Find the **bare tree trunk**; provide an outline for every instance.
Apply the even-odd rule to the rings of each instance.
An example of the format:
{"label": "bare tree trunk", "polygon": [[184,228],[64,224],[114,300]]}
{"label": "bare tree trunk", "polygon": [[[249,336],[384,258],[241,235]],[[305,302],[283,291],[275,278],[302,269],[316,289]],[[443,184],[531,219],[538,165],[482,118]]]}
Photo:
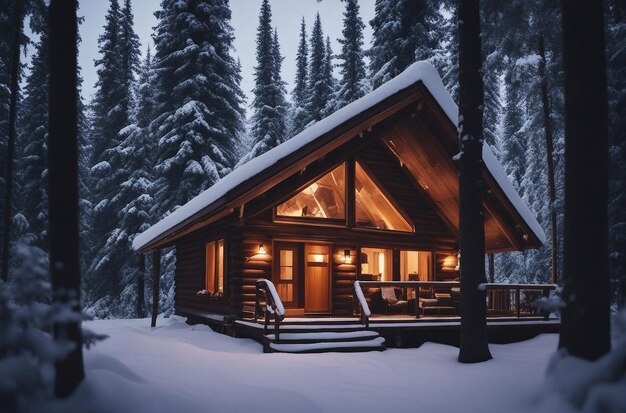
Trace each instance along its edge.
{"label": "bare tree trunk", "polygon": [[539,54],[541,58],[538,69],[540,78],[544,123],[544,132],[546,143],[547,168],[550,208],[551,232],[551,277],[552,283],[558,283],[558,247],[556,201],[556,190],[555,179],[554,156],[553,132],[550,114],[550,105],[548,91],[548,83],[546,73],[546,58],[545,53],[544,38],[540,35],[538,41]]}
{"label": "bare tree trunk", "polygon": [[153,289],[152,308],[152,312],[151,327],[155,327],[158,313],[159,295],[160,271],[160,265],[161,255],[159,249],[155,249],[152,254],[152,275]]}
{"label": "bare tree trunk", "polygon": [[486,290],[479,285],[486,282],[485,273],[485,250],[482,172],[482,151],[483,139],[482,135],[483,107],[483,82],[481,72],[481,52],[479,0],[464,0],[459,2],[458,17],[459,39],[459,119],[461,156],[459,161],[460,229],[461,273],[461,323],[459,361],[465,363],[482,362],[492,358],[488,346],[486,327]]}
{"label": "bare tree trunk", "polygon": [[[75,312],[80,312],[79,212],[78,185],[78,123],[77,60],[77,0],[52,0],[50,6],[50,74],[48,167],[50,234],[50,267],[55,302],[71,306]],[[80,321],[65,320],[56,322],[54,328],[55,340],[68,340],[74,344],[74,349],[56,364],[55,394],[59,397],[68,397],[84,379],[84,370],[82,350],[82,334]]]}
{"label": "bare tree trunk", "polygon": [[604,30],[602,2],[579,0],[561,2],[563,15],[565,102],[565,160],[564,279],[563,297],[566,305],[562,313],[559,348],[565,348],[570,354],[584,359],[595,360],[610,350],[610,303],[608,261],[608,117]]}
{"label": "bare tree trunk", "polygon": [[11,65],[10,106],[9,111],[7,149],[7,154],[5,190],[4,229],[3,240],[1,277],[4,282],[8,280],[11,231],[12,199],[12,195],[14,183],[13,177],[15,145],[17,110],[17,99],[19,92],[20,62],[21,39],[23,30],[23,1],[18,0],[14,2],[13,31]]}

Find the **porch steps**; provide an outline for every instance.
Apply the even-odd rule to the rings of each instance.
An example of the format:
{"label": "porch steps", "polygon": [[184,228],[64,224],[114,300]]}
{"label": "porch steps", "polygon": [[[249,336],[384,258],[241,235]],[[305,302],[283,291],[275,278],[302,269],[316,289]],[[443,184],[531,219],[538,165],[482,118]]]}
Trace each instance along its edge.
{"label": "porch steps", "polygon": [[294,332],[288,327],[298,327],[296,326],[281,326],[280,333],[277,341],[275,334],[268,334],[263,336],[264,352],[301,353],[345,352],[382,351],[385,349],[385,340],[375,331],[364,330],[362,326],[356,330],[343,330],[337,331],[337,328],[329,329],[328,326],[317,325],[318,328],[310,328],[311,326],[300,326],[303,327],[309,327],[308,331],[302,332]]}

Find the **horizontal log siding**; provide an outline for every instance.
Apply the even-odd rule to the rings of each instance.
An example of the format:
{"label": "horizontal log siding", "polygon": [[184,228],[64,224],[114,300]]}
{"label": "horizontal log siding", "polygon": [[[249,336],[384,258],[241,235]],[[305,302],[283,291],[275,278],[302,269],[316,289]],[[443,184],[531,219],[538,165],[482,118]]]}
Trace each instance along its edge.
{"label": "horizontal log siding", "polygon": [[[272,251],[271,239],[267,233],[248,230],[247,228],[232,228],[231,233],[240,240],[237,245],[237,249],[233,248],[231,252],[232,254],[233,270],[231,274],[231,283],[232,289],[230,299],[231,308],[240,315],[243,305],[254,305],[255,300],[256,286],[256,281],[260,278],[266,278],[271,279]],[[264,245],[266,252],[264,255],[258,253],[260,243]]]}
{"label": "horizontal log siding", "polygon": [[[175,313],[188,313],[192,311],[225,314],[231,313],[227,297],[230,293],[228,283],[230,276],[230,260],[229,255],[231,251],[226,221],[224,221],[208,228],[197,231],[184,237],[177,241],[176,246],[175,293]],[[225,297],[220,299],[214,299],[207,296],[197,294],[198,291],[205,289],[205,243],[221,238],[225,240]]]}
{"label": "horizontal log siding", "polygon": [[[357,256],[356,247],[353,245],[335,245],[333,253],[333,277],[332,300],[332,305],[333,315],[340,316],[353,315],[354,301],[353,297],[354,291],[354,282],[356,279],[356,264]],[[350,250],[350,260],[346,262],[344,256],[344,250]]]}

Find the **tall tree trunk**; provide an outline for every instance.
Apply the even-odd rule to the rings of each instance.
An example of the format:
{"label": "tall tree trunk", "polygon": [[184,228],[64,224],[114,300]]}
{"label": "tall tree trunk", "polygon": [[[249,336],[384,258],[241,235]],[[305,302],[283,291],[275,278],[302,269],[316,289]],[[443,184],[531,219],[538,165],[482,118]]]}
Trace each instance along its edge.
{"label": "tall tree trunk", "polygon": [[[50,234],[50,268],[55,301],[63,305],[70,305],[74,311],[80,312],[79,214],[78,185],[78,126],[77,55],[77,0],[52,0],[50,6],[50,80],[48,165]],[[55,339],[71,341],[74,345],[73,350],[56,364],[55,394],[59,397],[68,397],[84,378],[84,370],[82,350],[82,339],[80,321],[64,320],[55,323],[54,329]]]}
{"label": "tall tree trunk", "polygon": [[14,2],[13,31],[11,65],[11,71],[10,100],[7,149],[7,157],[5,183],[6,187],[5,192],[4,227],[2,255],[2,262],[1,277],[4,282],[8,280],[11,231],[12,195],[14,183],[13,177],[15,145],[17,110],[17,99],[19,92],[20,58],[21,40],[23,28],[23,1],[19,0]]}
{"label": "tall tree trunk", "polygon": [[566,305],[562,313],[559,348],[565,348],[570,354],[584,359],[595,360],[610,350],[610,304],[608,262],[608,117],[604,30],[602,2],[581,0],[562,0],[564,47],[565,124],[565,155],[564,282],[563,297]]}
{"label": "tall tree trunk", "polygon": [[486,290],[479,286],[485,282],[485,246],[483,201],[482,196],[483,184],[481,176],[483,163],[482,159],[483,83],[481,72],[481,52],[479,0],[463,0],[459,2],[458,17],[459,39],[459,120],[461,157],[459,163],[460,229],[461,273],[461,323],[459,361],[465,363],[482,362],[492,358],[488,346],[486,327]]}
{"label": "tall tree trunk", "polygon": [[554,161],[553,129],[550,114],[550,105],[548,91],[548,83],[546,73],[546,61],[544,39],[541,34],[538,39],[538,49],[541,59],[538,66],[541,85],[541,89],[544,124],[544,132],[546,143],[546,153],[549,194],[550,208],[551,234],[551,277],[552,283],[558,283],[558,247],[557,224],[556,201],[556,193]]}

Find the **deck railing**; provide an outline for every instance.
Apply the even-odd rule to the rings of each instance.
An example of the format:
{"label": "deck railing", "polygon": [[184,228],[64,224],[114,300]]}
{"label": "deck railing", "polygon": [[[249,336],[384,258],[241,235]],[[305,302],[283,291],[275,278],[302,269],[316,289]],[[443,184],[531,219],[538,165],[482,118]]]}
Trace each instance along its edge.
{"label": "deck railing", "polygon": [[257,279],[256,284],[255,306],[254,313],[254,320],[256,321],[262,313],[264,317],[264,332],[267,332],[271,320],[273,319],[275,339],[277,343],[279,340],[279,330],[280,322],[285,318],[285,309],[273,283],[269,280],[265,279]]}
{"label": "deck railing", "polygon": [[[369,326],[369,320],[372,314],[370,304],[372,297],[372,290],[382,287],[390,287],[399,288],[402,292],[401,299],[405,301],[408,314],[409,302],[413,306],[415,318],[419,318],[427,313],[441,315],[440,309],[445,309],[444,315],[460,315],[460,282],[436,281],[355,281],[354,285],[355,293],[355,300],[359,311],[362,324]],[[550,314],[536,306],[535,302],[543,297],[549,297],[550,293],[558,287],[554,284],[521,284],[485,283],[480,285],[486,292],[487,317],[511,317],[518,318],[543,316],[547,320]]]}

